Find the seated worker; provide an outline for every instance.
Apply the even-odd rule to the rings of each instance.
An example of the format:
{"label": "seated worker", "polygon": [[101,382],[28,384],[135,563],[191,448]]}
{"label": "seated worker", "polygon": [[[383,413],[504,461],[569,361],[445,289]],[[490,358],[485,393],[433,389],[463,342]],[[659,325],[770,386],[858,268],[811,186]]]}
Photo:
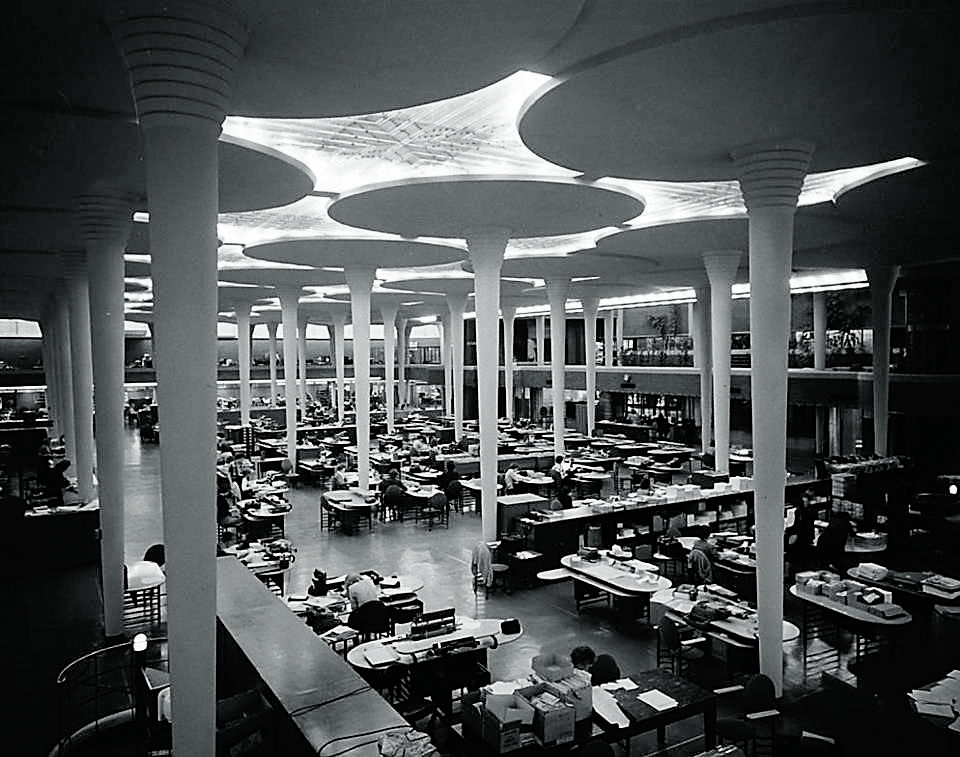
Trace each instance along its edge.
{"label": "seated worker", "polygon": [[454,481],[460,481],[460,476],[456,469],[455,461],[451,460],[446,460],[445,469],[436,482],[437,487],[442,491],[447,492],[450,484]]}
{"label": "seated worker", "polygon": [[519,466],[516,462],[509,465],[509,466],[504,475],[504,491],[508,494],[514,493],[518,483],[519,475]]}
{"label": "seated worker", "polygon": [[65,492],[70,491],[76,493],[76,489],[71,480],[65,475],[65,471],[71,464],[69,460],[63,459],[55,463],[52,467],[45,470],[38,471],[38,481],[45,495],[54,500],[53,506],[58,506],[64,504],[65,498]]}
{"label": "seated worker", "polygon": [[381,480],[378,487],[380,493],[382,494],[391,486],[398,486],[402,491],[406,491],[407,487],[401,482],[399,469],[395,468],[391,468],[386,475]]}
{"label": "seated worker", "polygon": [[855,535],[849,512],[835,512],[828,525],[820,535],[816,545],[818,560],[822,568],[829,568],[839,573],[843,571],[846,560],[845,550],[848,539]]}
{"label": "seated worker", "polygon": [[621,677],[619,668],[613,657],[608,654],[596,655],[593,649],[588,646],[578,646],[571,651],[570,658],[575,670],[579,670],[589,674],[591,679],[591,685],[599,685],[616,681]]}
{"label": "seated worker", "polygon": [[713,581],[712,567],[717,555],[716,545],[708,539],[709,529],[706,525],[695,528],[696,539],[687,557],[687,565],[695,581],[699,583],[709,583]]}
{"label": "seated worker", "polygon": [[432,449],[428,443],[424,440],[422,436],[418,435],[411,440],[411,449],[412,453],[419,456],[426,455],[432,452]]}
{"label": "seated worker", "polygon": [[332,481],[332,489],[339,490],[344,490],[348,488],[348,484],[346,476],[346,467],[342,462],[336,465]]}
{"label": "seated worker", "polygon": [[389,613],[379,598],[379,590],[369,576],[351,573],[344,579],[344,585],[352,610],[348,618],[347,625],[365,634],[373,632],[386,632],[389,628]]}

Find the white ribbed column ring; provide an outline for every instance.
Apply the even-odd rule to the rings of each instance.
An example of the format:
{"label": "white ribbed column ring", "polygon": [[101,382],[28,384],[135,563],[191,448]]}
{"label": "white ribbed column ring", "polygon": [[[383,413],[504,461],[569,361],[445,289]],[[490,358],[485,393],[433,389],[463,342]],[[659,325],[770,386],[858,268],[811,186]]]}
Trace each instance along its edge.
{"label": "white ribbed column ring", "polygon": [[179,1],[146,0],[116,6],[107,16],[116,43],[124,57],[130,74],[141,126],[146,128],[198,120],[212,123],[218,127],[225,116],[235,80],[235,73],[249,35],[242,24],[223,9],[209,5]]}
{"label": "white ribbed column ring", "polygon": [[737,167],[741,191],[748,210],[761,207],[784,206],[795,207],[807,173],[814,149],[814,144],[801,140],[789,140],[778,143],[750,145],[730,153]]}

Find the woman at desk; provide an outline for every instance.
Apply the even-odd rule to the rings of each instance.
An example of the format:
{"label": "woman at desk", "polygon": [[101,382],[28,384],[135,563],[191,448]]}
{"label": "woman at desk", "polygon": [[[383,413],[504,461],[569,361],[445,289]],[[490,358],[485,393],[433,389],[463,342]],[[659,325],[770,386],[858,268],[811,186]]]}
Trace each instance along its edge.
{"label": "woman at desk", "polygon": [[509,465],[509,466],[504,475],[504,490],[506,494],[511,494],[516,493],[516,489],[519,477],[519,466],[516,462]]}
{"label": "woman at desk", "polygon": [[379,598],[379,590],[369,576],[351,573],[344,579],[344,585],[352,610],[347,621],[347,625],[365,634],[377,632],[384,632],[388,629],[389,621],[387,609]]}
{"label": "woman at desk", "polygon": [[460,480],[460,476],[456,468],[455,461],[448,459],[445,465],[445,469],[438,479],[436,484],[438,488],[446,493],[451,483]]}

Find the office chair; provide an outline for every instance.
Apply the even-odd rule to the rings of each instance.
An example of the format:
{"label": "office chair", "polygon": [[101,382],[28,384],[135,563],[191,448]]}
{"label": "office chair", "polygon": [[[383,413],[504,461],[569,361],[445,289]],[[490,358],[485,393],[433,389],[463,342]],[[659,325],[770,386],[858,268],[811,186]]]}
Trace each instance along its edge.
{"label": "office chair", "polygon": [[435,518],[440,525],[449,526],[449,504],[446,495],[442,492],[438,492],[431,496],[424,505],[420,507],[417,518],[424,518],[428,520],[428,530],[432,530]]}
{"label": "office chair", "polygon": [[707,638],[700,636],[683,639],[675,622],[668,616],[664,616],[658,626],[657,667],[669,662],[672,674],[682,677],[690,669],[691,663],[695,663],[704,657],[704,652],[697,645],[705,643]]}
{"label": "office chair", "polygon": [[361,643],[389,635],[391,631],[391,624],[390,613],[387,607],[379,600],[374,600],[365,603],[351,613],[346,624],[359,632]]}

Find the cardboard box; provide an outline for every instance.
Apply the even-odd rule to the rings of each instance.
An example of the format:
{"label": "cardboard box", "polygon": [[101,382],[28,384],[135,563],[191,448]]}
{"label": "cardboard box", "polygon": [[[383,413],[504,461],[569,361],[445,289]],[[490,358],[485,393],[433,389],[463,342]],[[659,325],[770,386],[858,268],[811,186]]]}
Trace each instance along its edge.
{"label": "cardboard box", "polygon": [[521,747],[521,725],[519,721],[504,722],[500,720],[489,710],[483,709],[481,735],[484,741],[500,754],[508,753]]}
{"label": "cardboard box", "polygon": [[[543,746],[559,745],[573,741],[575,725],[575,706],[560,699],[548,689],[546,684],[539,684],[535,686],[519,690],[516,695],[533,709],[533,734],[538,743]],[[546,703],[544,699],[554,699],[553,703]]]}
{"label": "cardboard box", "polygon": [[592,685],[589,677],[575,674],[558,681],[547,683],[548,689],[553,692],[560,698],[574,707],[576,722],[591,718],[593,709],[592,698]]}
{"label": "cardboard box", "polygon": [[829,582],[825,582],[821,589],[821,594],[828,599],[845,603],[845,595],[847,588],[845,584],[841,581],[833,581]]}

